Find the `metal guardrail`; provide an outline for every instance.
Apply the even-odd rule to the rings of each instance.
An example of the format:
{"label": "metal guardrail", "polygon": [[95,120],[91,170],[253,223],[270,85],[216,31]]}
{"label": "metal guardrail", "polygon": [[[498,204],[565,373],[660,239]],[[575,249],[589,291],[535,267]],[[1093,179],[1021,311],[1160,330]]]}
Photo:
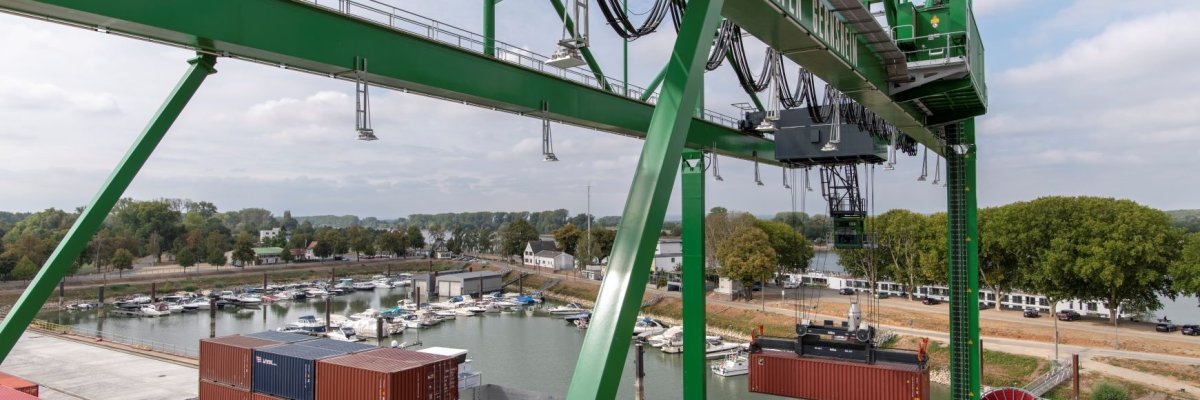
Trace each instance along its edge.
{"label": "metal guardrail", "polygon": [[178,345],[154,341],[112,333],[108,333],[86,328],[75,327],[58,324],[42,320],[35,320],[29,324],[31,328],[54,334],[65,335],[71,335],[83,337],[100,339],[129,346],[139,350],[156,352],[190,358],[198,358],[198,347]]}
{"label": "metal guardrail", "polygon": [[1051,390],[1055,387],[1069,379],[1072,374],[1072,369],[1070,364],[1054,361],[1050,371],[1026,385],[1023,389],[1036,396],[1040,397]]}
{"label": "metal guardrail", "polygon": [[[458,27],[410,12],[376,0],[293,0],[336,11],[346,15],[388,27],[482,55],[484,54],[484,36]],[[579,67],[564,69],[548,65],[544,62],[550,57],[497,40],[494,40],[495,59],[601,90],[606,90],[603,84],[590,70]],[[709,110],[704,111],[695,116],[703,120],[734,129],[738,129],[739,119],[725,114]],[[613,89],[611,93],[620,95],[625,82],[605,76],[600,76]],[[637,100],[647,89],[628,83],[628,92],[625,97]],[[648,103],[655,104],[657,100],[657,93],[647,98]]]}

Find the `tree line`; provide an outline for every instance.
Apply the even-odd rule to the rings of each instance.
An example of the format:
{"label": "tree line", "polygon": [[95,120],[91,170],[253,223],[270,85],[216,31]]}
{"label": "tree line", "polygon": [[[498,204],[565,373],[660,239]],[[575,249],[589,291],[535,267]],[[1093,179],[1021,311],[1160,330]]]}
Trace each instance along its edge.
{"label": "tree line", "polygon": [[[1175,224],[1164,212],[1129,201],[1109,198],[1052,196],[979,210],[978,222],[979,266],[980,284],[997,294],[1015,291],[1045,295],[1051,305],[1065,299],[1102,302],[1110,311],[1110,319],[1116,321],[1118,305],[1125,312],[1151,311],[1162,307],[1158,296],[1200,295],[1200,234],[1187,232]],[[837,251],[847,272],[872,281],[889,280],[904,284],[910,296],[918,285],[945,285],[948,280],[947,216],[943,213],[924,215],[905,210],[892,210],[867,220],[867,246],[863,249]]]}

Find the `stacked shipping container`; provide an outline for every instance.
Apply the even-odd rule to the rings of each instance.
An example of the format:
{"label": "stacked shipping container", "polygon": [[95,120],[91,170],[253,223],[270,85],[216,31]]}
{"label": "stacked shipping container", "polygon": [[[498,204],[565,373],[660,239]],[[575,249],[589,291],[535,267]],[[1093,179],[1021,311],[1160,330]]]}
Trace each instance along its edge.
{"label": "stacked shipping container", "polygon": [[273,332],[201,340],[201,364],[200,400],[454,400],[458,398],[458,359],[449,356],[386,348],[381,349],[368,345]]}

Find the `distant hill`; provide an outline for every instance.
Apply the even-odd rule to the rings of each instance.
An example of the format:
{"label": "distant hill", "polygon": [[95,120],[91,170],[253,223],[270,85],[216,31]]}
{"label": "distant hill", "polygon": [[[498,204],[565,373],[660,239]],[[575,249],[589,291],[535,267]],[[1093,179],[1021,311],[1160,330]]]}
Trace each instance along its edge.
{"label": "distant hill", "polygon": [[1200,209],[1192,209],[1188,210],[1177,210],[1163,211],[1171,217],[1174,224],[1179,227],[1189,232],[1200,232]]}

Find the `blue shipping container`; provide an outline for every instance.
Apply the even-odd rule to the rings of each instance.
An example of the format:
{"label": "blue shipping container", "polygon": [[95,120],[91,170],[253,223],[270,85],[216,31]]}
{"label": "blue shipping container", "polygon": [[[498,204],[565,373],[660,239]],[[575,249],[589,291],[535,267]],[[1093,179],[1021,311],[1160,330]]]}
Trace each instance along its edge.
{"label": "blue shipping container", "polygon": [[316,339],[316,337],[302,334],[282,332],[272,331],[264,331],[255,333],[243,335],[244,336],[276,341],[283,343],[294,343]]}
{"label": "blue shipping container", "polygon": [[342,351],[346,353],[350,353],[376,349],[379,347],[360,343],[341,341],[323,338],[314,340],[296,343],[307,346],[333,350]]}
{"label": "blue shipping container", "polygon": [[302,345],[298,344],[285,344],[256,349],[253,354],[253,390],[282,398],[298,400],[313,400],[316,381],[316,360],[347,354],[349,352]]}

